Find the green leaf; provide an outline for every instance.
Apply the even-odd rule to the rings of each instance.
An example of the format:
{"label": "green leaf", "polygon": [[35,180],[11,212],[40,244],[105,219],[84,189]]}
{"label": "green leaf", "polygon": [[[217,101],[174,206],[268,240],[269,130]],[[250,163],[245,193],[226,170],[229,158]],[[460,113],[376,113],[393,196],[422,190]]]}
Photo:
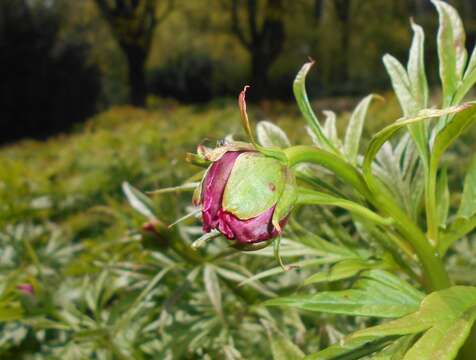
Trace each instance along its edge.
{"label": "green leaf", "polygon": [[20,303],[18,302],[3,302],[1,303],[0,304],[0,323],[13,321],[21,319],[23,315],[23,310]]}
{"label": "green leaf", "polygon": [[352,114],[347,127],[345,136],[344,145],[344,152],[350,162],[355,165],[359,149],[359,146],[365,120],[371,100],[376,96],[372,94],[364,98],[356,107]]}
{"label": "green leaf", "polygon": [[158,220],[154,214],[154,206],[151,200],[144,194],[126,182],[123,182],[122,187],[124,193],[128,201],[132,207],[148,219],[151,220]]}
{"label": "green leaf", "polygon": [[385,66],[386,70],[390,77],[393,89],[396,94],[404,116],[409,116],[413,114],[418,110],[418,106],[413,96],[412,90],[412,86],[410,80],[406,71],[402,64],[394,57],[392,55],[386,54],[383,58],[383,62]]}
{"label": "green leaf", "polygon": [[476,117],[476,102],[469,102],[458,106],[460,109],[454,117],[439,131],[434,140],[431,156],[431,161],[434,167],[444,152],[472,123]]}
{"label": "green leaf", "polygon": [[274,328],[271,324],[266,321],[261,321],[265,326],[267,330],[268,338],[270,343],[273,360],[299,360],[305,357],[304,353],[295,345],[294,345],[290,339],[278,330]]}
{"label": "green leaf", "polygon": [[[333,263],[341,259],[341,257],[337,256],[326,256],[328,257],[321,258],[309,259],[296,262],[288,264],[288,268],[292,269],[296,268],[300,269],[301,268],[320,265],[326,264]],[[279,274],[282,274],[284,271],[281,265],[273,268],[260,272],[247,279],[239,284],[241,286],[265,278]]]}
{"label": "green leaf", "polygon": [[327,150],[336,153],[337,151],[330,141],[325,137],[323,129],[316,116],[310,104],[307,94],[305,83],[307,75],[314,63],[314,61],[309,61],[302,66],[295,79],[293,85],[293,92],[299,108],[311,130],[319,142]]}
{"label": "green leaf", "polygon": [[414,342],[416,336],[411,335],[407,336],[404,336],[394,341],[383,349],[377,353],[372,355],[372,360],[395,360],[402,359],[410,347]]}
{"label": "green leaf", "polygon": [[203,279],[208,296],[211,302],[216,313],[221,317],[223,317],[222,304],[222,300],[218,277],[215,270],[213,266],[209,265],[205,265],[203,272]]}
{"label": "green leaf", "polygon": [[265,306],[287,306],[315,312],[321,312],[350,315],[359,316],[372,316],[385,318],[390,317],[399,317],[410,313],[418,308],[422,297],[420,293],[398,278],[380,270],[373,270],[363,273],[352,289],[340,291],[332,291],[322,292],[312,295],[298,295],[273,299],[265,302]]}
{"label": "green leaf", "polygon": [[421,303],[420,309],[414,313],[390,322],[356,332],[349,337],[350,342],[361,338],[366,339],[374,337],[385,337],[395,335],[403,335],[424,333],[405,355],[404,360],[430,359],[443,360],[449,360],[454,358],[467,337],[476,318],[476,287],[455,286],[450,288],[429,294]]}
{"label": "green leaf", "polygon": [[[426,108],[428,103],[428,85],[425,71],[424,58],[424,33],[422,28],[411,20],[411,25],[414,33],[407,66],[408,76],[410,83],[411,92],[416,106],[412,115],[416,113],[420,110]],[[419,122],[408,126],[409,131],[425,163],[427,162],[428,158],[428,129],[427,122]]]}
{"label": "green leaf", "polygon": [[276,125],[268,121],[260,121],[257,125],[256,130],[258,142],[263,146],[268,147],[278,147],[285,148],[291,146],[290,142],[285,132],[280,128]]}
{"label": "green leaf", "polygon": [[361,359],[368,355],[372,354],[390,344],[392,344],[392,338],[367,337],[367,338],[361,337],[363,338],[352,339],[332,345],[316,353],[307,356],[304,360],[354,360]]}
{"label": "green leaf", "polygon": [[474,156],[472,160],[466,173],[461,201],[457,214],[457,217],[460,217],[468,219],[476,213],[476,156]]}
{"label": "green leaf", "polygon": [[336,115],[333,111],[325,110],[323,112],[326,118],[324,124],[324,131],[325,135],[334,145],[337,149],[339,149],[343,146],[338,136],[336,122]]}
{"label": "green leaf", "polygon": [[456,10],[450,5],[445,2],[438,0],[432,0],[439,14],[439,25],[437,39],[440,78],[442,83],[444,100],[442,105],[447,106],[451,104],[451,99],[458,85],[458,81],[461,80],[466,62],[467,58],[467,53],[465,47],[465,34],[462,22]]}
{"label": "green leaf", "polygon": [[476,81],[476,46],[474,48],[469,61],[462,81],[459,85],[455,95],[454,96],[453,103],[456,104],[460,103],[464,98],[470,89],[472,88]]}
{"label": "green leaf", "polygon": [[427,107],[429,94],[427,78],[425,73],[424,52],[424,41],[425,37],[422,27],[418,25],[411,19],[411,26],[414,34],[409,54],[409,57],[407,65],[408,78],[410,83],[411,92],[417,105],[417,110],[423,109]]}
{"label": "green leaf", "polygon": [[382,262],[371,262],[358,259],[347,259],[337,263],[333,266],[327,271],[322,271],[318,273],[311,276],[304,281],[304,285],[306,285],[324,282],[330,282],[337,281],[350,278],[355,276],[364,270],[368,270],[374,268],[384,268],[389,266]]}
{"label": "green leaf", "polygon": [[394,123],[386,127],[373,136],[366,151],[364,159],[363,168],[364,176],[369,184],[375,184],[372,176],[371,167],[374,159],[383,144],[387,141],[399,130],[406,126],[414,124],[425,120],[459,112],[467,116],[468,109],[474,109],[472,102],[443,109],[427,109],[419,111],[417,115],[409,118],[405,117],[398,120]]}
{"label": "green leaf", "polygon": [[442,232],[440,241],[438,245],[438,249],[441,255],[445,254],[449,247],[456,241],[460,239],[467,234],[473,230],[476,226],[476,214],[469,218],[457,217],[451,224],[448,229],[447,229]]}
{"label": "green leaf", "polygon": [[371,221],[374,223],[384,225],[389,225],[393,223],[392,218],[384,218],[371,210],[359,204],[349,200],[340,198],[321,192],[304,188],[298,188],[298,194],[297,203],[303,205],[327,205],[340,207],[345,209],[356,215]]}

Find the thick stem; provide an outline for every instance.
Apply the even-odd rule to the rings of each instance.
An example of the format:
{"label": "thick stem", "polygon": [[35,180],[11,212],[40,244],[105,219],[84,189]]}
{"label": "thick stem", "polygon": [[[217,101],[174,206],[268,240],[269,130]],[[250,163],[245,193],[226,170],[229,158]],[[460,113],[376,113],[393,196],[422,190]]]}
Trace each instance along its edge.
{"label": "thick stem", "polygon": [[128,76],[130,95],[130,102],[136,106],[143,107],[145,104],[147,93],[147,89],[145,75],[145,65],[147,54],[146,49],[140,46],[133,46],[126,44],[122,44],[121,46],[126,56],[128,64]]}
{"label": "thick stem", "polygon": [[284,150],[289,162],[289,166],[293,166],[300,163],[312,163],[323,166],[336,174],[340,179],[354,187],[359,193],[367,198],[371,198],[372,196],[364,180],[358,171],[351,165],[338,156],[324,150],[311,146],[300,145],[288,148]]}
{"label": "thick stem", "polygon": [[426,281],[426,287],[428,291],[433,291],[446,288],[451,285],[448,275],[444,267],[440,254],[431,245],[421,230],[403,211],[393,200],[382,191],[375,191],[371,192],[368,188],[365,181],[358,170],[339,157],[312,146],[295,146],[285,150],[290,166],[303,162],[308,162],[320,165],[332,171],[340,178],[352,186],[380,211],[389,215],[394,218],[396,228],[405,238],[411,242],[420,261],[422,266]]}

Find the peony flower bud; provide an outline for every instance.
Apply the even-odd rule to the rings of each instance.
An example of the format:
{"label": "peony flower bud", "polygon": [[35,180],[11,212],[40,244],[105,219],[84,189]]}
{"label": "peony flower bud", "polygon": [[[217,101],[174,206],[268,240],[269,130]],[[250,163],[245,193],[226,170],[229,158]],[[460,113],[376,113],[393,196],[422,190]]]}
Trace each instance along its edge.
{"label": "peony flower bud", "polygon": [[34,295],[34,289],[32,285],[28,283],[23,283],[16,286],[16,287],[18,291],[26,295]]}
{"label": "peony flower bud", "polygon": [[229,239],[241,244],[257,243],[271,239],[277,236],[285,224],[296,199],[295,188],[295,178],[289,169],[279,160],[266,156],[248,147],[225,146],[214,151],[218,156],[212,157],[213,162],[207,171],[200,188],[197,201],[202,207],[203,228],[206,233],[216,229]]}

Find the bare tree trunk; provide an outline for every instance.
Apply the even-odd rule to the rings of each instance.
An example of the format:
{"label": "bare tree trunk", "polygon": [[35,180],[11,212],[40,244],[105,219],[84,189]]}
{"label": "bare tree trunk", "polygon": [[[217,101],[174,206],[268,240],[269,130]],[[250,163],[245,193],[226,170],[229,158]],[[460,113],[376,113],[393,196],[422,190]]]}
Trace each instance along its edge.
{"label": "bare tree trunk", "polygon": [[340,63],[341,63],[341,67],[339,72],[340,76],[340,81],[344,82],[348,82],[349,78],[349,60],[351,29],[351,20],[350,16],[351,10],[351,0],[334,0],[336,14],[340,23],[341,33],[341,47],[342,55]]}
{"label": "bare tree trunk", "polygon": [[314,18],[316,22],[319,22],[323,14],[324,10],[324,1],[326,0],[315,0],[314,3]]}
{"label": "bare tree trunk", "polygon": [[143,47],[139,46],[129,45],[121,45],[126,57],[128,65],[128,74],[130,98],[132,105],[141,107],[145,105],[147,93],[147,89],[145,75],[145,65],[147,54]]}
{"label": "bare tree trunk", "polygon": [[247,20],[246,24],[248,31],[243,30],[238,18],[239,0],[234,0],[231,7],[232,23],[232,31],[237,37],[250,54],[251,60],[251,84],[253,89],[250,93],[250,97],[255,100],[263,98],[267,94],[269,94],[269,69],[279,56],[282,50],[285,38],[283,0],[268,0],[264,12],[264,18],[262,27],[258,29],[258,5],[257,0],[247,0],[246,5]]}

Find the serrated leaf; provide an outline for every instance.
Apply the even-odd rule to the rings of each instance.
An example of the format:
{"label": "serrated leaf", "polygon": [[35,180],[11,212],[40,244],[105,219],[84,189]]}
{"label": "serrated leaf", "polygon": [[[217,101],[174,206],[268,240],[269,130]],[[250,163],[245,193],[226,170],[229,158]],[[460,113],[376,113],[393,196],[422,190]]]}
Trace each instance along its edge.
{"label": "serrated leaf", "polygon": [[399,317],[417,310],[421,300],[421,294],[408,285],[401,285],[405,282],[389,274],[379,270],[373,270],[363,273],[352,289],[340,291],[328,291],[322,292],[312,295],[298,295],[278,298],[266,301],[264,304],[268,306],[287,306],[315,312],[321,312],[359,316],[390,317]]}
{"label": "serrated leaf", "polygon": [[124,193],[129,203],[133,208],[144,216],[149,220],[158,220],[154,214],[154,207],[152,201],[144,194],[126,182],[123,182],[122,187]]}
{"label": "serrated leaf", "polygon": [[260,121],[257,125],[256,130],[258,142],[263,146],[268,147],[276,147],[285,148],[291,146],[290,142],[285,132],[281,128],[274,124],[268,121]]}
{"label": "serrated leaf", "polygon": [[348,159],[352,164],[356,163],[361,138],[365,120],[371,100],[376,97],[372,93],[359,102],[352,114],[347,127],[345,136],[344,145],[344,152]]}

